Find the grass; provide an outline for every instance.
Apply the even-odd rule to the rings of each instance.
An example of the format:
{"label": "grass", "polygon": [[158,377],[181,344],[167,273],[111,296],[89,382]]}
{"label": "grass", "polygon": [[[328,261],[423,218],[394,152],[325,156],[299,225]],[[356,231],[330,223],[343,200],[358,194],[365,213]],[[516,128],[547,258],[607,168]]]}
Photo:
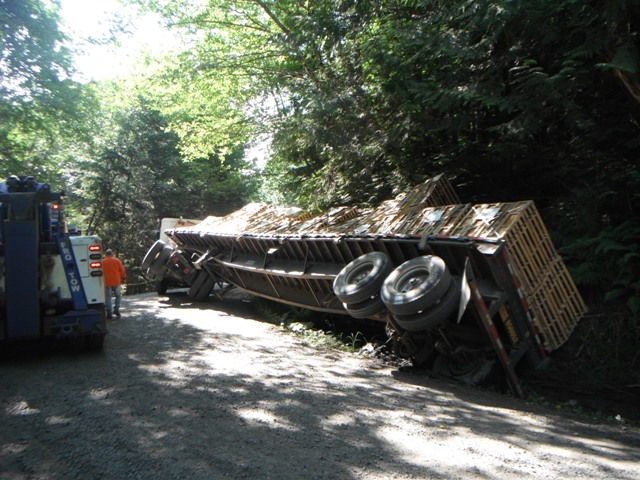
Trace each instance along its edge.
{"label": "grass", "polygon": [[[334,322],[325,319],[322,314],[308,310],[268,301],[259,298],[255,303],[256,308],[262,317],[270,323],[277,325],[296,336],[309,345],[363,354],[373,354],[375,348],[364,333],[359,331],[345,333],[337,330]],[[324,324],[326,328],[320,328],[318,324]]]}

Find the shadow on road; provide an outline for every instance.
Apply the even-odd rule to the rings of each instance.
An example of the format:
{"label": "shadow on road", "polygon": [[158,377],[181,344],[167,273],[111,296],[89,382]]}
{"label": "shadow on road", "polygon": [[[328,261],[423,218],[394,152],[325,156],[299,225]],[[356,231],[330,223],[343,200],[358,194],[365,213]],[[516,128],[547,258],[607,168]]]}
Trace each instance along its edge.
{"label": "shadow on road", "polygon": [[107,478],[172,479],[253,478],[257,479],[510,478],[637,478],[640,447],[637,431],[583,423],[534,409],[524,402],[389,369],[353,355],[314,348],[268,324],[254,320],[251,306],[240,299],[217,303],[194,304],[178,292],[160,300],[150,295],[126,299],[125,317],[112,323],[103,354],[70,353],[4,360],[0,365],[0,478]]}

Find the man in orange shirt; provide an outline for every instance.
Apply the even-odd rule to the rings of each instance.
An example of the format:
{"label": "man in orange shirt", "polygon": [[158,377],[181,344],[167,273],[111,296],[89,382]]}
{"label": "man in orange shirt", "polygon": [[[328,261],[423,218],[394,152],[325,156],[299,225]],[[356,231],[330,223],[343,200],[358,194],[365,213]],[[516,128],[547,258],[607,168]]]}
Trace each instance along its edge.
{"label": "man in orange shirt", "polygon": [[106,255],[103,261],[103,268],[105,284],[105,303],[107,319],[112,319],[112,296],[115,296],[115,302],[113,310],[113,314],[117,317],[121,316],[120,311],[120,307],[122,292],[122,283],[126,283],[126,271],[124,266],[120,260],[114,256],[112,249],[107,249],[105,253]]}

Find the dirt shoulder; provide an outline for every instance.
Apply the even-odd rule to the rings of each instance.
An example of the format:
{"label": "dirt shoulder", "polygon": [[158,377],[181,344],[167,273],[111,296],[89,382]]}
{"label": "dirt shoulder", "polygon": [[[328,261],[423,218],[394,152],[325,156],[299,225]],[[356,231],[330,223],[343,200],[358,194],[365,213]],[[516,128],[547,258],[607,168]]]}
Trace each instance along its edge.
{"label": "dirt shoulder", "polygon": [[558,412],[509,397],[407,373],[359,355],[313,347],[274,326],[257,320],[251,306],[239,300],[193,304],[184,295],[126,297],[123,318],[112,322],[103,353],[28,353],[0,361],[0,479],[65,479],[69,478],[198,479],[226,478],[285,479],[422,479],[431,478],[498,479],[527,478],[635,479],[640,477],[640,431],[636,426],[602,424],[570,418]]}

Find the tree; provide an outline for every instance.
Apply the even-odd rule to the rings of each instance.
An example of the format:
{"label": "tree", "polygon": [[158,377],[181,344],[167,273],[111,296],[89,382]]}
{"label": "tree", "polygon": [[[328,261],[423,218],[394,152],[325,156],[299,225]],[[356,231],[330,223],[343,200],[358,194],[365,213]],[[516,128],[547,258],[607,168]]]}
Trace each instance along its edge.
{"label": "tree", "polygon": [[[179,115],[172,116],[173,127],[194,145],[205,146],[241,144],[255,131],[271,134],[273,154],[263,174],[264,191],[280,201],[310,208],[349,203],[375,203],[425,178],[444,171],[458,187],[461,198],[475,203],[535,199],[558,244],[567,247],[577,265],[596,259],[602,263],[607,255],[586,258],[580,240],[601,253],[610,231],[634,240],[639,210],[637,153],[640,115],[637,104],[640,66],[638,35],[640,4],[632,0],[591,1],[557,0],[499,1],[389,0],[385,2],[330,0],[319,2],[283,0],[212,1],[190,8],[191,3],[147,0],[173,23],[196,34],[194,46],[173,73],[173,85],[179,85],[170,103]],[[635,244],[630,242],[619,262],[633,259]],[[267,108],[261,111],[251,106],[268,99]],[[626,277],[620,281],[635,286],[637,282]],[[622,268],[633,272],[634,262]]]}
{"label": "tree", "polygon": [[0,85],[0,156],[3,160],[0,169],[1,175],[29,173],[55,183],[59,178],[64,139],[74,138],[77,143],[78,137],[86,139],[86,130],[82,117],[83,113],[93,108],[93,99],[90,92],[72,80],[72,62],[71,53],[65,45],[65,38],[58,27],[59,18],[57,4],[44,0],[0,0],[0,74],[2,78]]}
{"label": "tree", "polygon": [[100,135],[96,142],[97,155],[77,163],[77,168],[82,171],[72,189],[71,205],[76,217],[81,220],[86,231],[100,236],[107,245],[117,251],[131,267],[132,275],[140,274],[139,262],[153,241],[161,218],[166,217],[204,218],[209,215],[222,215],[239,208],[247,202],[254,190],[249,168],[243,160],[243,150],[235,150],[224,156],[211,156],[186,159],[180,149],[178,135],[169,128],[169,122],[148,94],[149,89],[142,78],[131,83],[101,84],[99,90],[103,100],[103,108],[100,112]]}

